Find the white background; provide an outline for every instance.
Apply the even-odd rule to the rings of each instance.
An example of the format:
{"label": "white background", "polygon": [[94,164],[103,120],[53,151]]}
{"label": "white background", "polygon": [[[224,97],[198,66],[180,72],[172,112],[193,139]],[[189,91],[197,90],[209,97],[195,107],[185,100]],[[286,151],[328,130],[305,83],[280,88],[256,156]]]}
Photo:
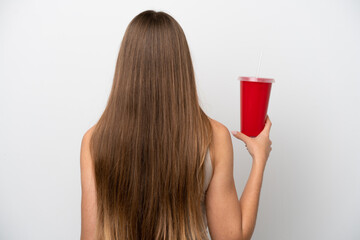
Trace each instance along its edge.
{"label": "white background", "polygon": [[[186,34],[193,60],[201,104],[208,115],[226,125],[230,131],[240,129],[240,96],[238,76],[255,76],[261,48],[263,52],[260,76],[274,78],[268,112],[273,125],[270,134],[273,148],[265,170],[257,221],[253,239],[360,239],[360,143],[359,139],[360,95],[360,2],[355,0],[241,1],[97,1],[36,1],[2,0],[0,6],[0,239],[79,239],[81,190],[79,157],[82,136],[99,118],[105,106],[112,82],[116,58],[125,29],[133,17],[147,9],[167,12],[179,22]],[[251,165],[251,158],[242,142],[232,137],[235,155],[234,172],[239,198],[245,185]]]}

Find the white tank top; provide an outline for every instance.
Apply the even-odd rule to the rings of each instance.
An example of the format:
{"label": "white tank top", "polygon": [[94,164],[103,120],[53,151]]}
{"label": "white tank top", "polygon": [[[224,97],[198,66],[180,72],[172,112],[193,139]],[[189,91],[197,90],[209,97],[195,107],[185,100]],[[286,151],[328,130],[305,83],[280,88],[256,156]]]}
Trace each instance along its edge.
{"label": "white tank top", "polygon": [[205,175],[203,192],[203,196],[204,196],[201,203],[202,207],[203,216],[206,227],[207,227],[206,206],[205,208],[205,198],[207,190],[213,174],[213,169],[211,161],[209,148],[208,148],[204,163],[205,165]]}

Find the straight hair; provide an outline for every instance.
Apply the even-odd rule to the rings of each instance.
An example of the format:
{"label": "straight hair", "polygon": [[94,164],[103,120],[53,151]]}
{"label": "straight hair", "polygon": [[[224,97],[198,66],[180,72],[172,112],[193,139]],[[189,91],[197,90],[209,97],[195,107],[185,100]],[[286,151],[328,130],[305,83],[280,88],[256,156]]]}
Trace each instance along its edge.
{"label": "straight hair", "polygon": [[119,239],[140,240],[151,239],[208,239],[205,222],[202,214],[201,203],[204,199],[204,160],[212,138],[212,129],[210,120],[199,105],[191,56],[184,32],[176,20],[167,13],[148,10],[137,15],[129,24],[123,37],[117,59],[111,91],[104,111],[97,122],[91,138],[90,147],[94,168],[97,202],[97,239],[102,240]]}

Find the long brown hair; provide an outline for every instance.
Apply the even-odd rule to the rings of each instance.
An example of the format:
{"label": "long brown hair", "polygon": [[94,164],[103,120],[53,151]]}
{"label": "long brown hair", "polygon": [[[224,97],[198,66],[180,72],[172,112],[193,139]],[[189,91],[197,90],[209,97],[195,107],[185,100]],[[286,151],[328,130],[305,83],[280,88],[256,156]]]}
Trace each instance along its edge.
{"label": "long brown hair", "polygon": [[204,197],[203,191],[204,177],[204,159],[212,138],[212,131],[210,120],[199,105],[191,56],[185,35],[181,27],[175,19],[165,12],[148,10],[141,13],[134,18],[127,27],[120,47],[111,92],[105,110],[96,125],[92,135],[90,148],[94,164],[97,195],[97,240],[122,239],[207,239],[206,230],[201,208],[201,201]]}

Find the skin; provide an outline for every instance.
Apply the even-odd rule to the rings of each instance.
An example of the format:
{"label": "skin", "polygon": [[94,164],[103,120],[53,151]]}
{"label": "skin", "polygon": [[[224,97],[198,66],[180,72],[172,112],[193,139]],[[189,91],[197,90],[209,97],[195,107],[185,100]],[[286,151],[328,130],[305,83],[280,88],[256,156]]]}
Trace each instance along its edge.
{"label": "skin", "polygon": [[90,153],[89,146],[89,140],[93,131],[94,127],[93,125],[84,135],[82,139],[81,146],[80,160],[81,178],[82,197],[81,202],[81,233],[80,240],[95,240],[96,222],[97,214],[96,195],[96,191],[93,170],[93,166]]}
{"label": "skin", "polygon": [[253,162],[249,178],[240,199],[238,199],[233,176],[233,149],[232,140],[228,129],[222,124],[214,120],[212,122],[214,131],[213,144],[211,151],[211,158],[214,159],[214,171],[212,179],[208,188],[206,199],[206,205],[209,231],[212,239],[219,240],[226,239],[243,240],[251,239],[255,226],[263,175],[267,159],[271,150],[271,142],[269,135],[271,124],[270,120],[267,116],[265,129],[255,138],[248,137],[241,133],[237,132],[232,135],[244,142],[253,158]]}
{"label": "skin", "polygon": [[[213,175],[208,188],[206,198],[206,211],[210,235],[213,240],[244,240],[251,239],[255,226],[263,175],[267,159],[271,150],[271,142],[269,138],[271,123],[268,117],[266,123],[264,130],[255,138],[251,138],[238,132],[232,135],[244,142],[249,152],[253,158],[253,162],[249,177],[240,199],[238,199],[233,174],[233,148],[231,136],[227,127],[214,119],[210,119],[213,129],[213,141],[210,147],[210,153],[213,169]],[[90,240],[95,239],[97,206],[96,208],[96,192],[94,179],[92,162],[89,149],[89,142],[94,126],[84,134],[82,139],[80,156],[81,178],[82,193],[81,208],[81,240]]]}

